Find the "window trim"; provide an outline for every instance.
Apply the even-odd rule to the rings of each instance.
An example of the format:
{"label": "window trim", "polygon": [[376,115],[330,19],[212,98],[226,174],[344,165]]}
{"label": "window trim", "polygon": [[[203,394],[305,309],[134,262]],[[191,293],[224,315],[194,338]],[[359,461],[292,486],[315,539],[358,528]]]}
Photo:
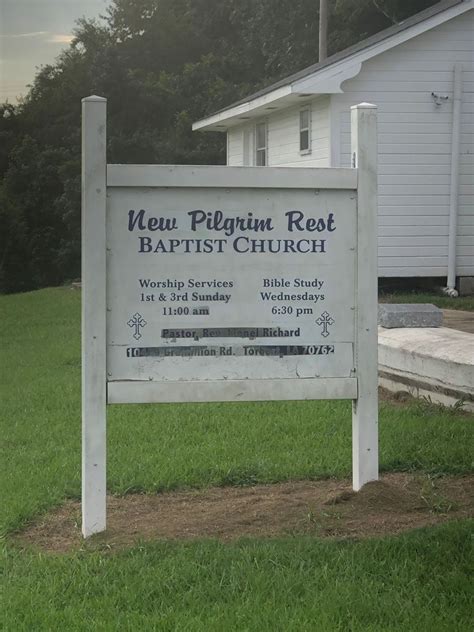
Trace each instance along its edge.
{"label": "window trim", "polygon": [[[254,152],[255,166],[268,166],[268,119],[261,119],[255,123],[254,131],[255,135],[255,150]],[[258,146],[258,128],[261,124],[265,126],[265,144],[262,148]],[[263,151],[265,152],[265,160],[264,165],[258,165],[258,152]]]}
{"label": "window trim", "polygon": [[[307,155],[312,153],[312,140],[311,136],[312,130],[312,109],[310,104],[303,107],[299,110],[299,151],[300,155]],[[306,131],[308,132],[308,149],[301,149],[301,134]],[[308,112],[308,127],[302,127],[302,123],[301,116],[303,112]]]}

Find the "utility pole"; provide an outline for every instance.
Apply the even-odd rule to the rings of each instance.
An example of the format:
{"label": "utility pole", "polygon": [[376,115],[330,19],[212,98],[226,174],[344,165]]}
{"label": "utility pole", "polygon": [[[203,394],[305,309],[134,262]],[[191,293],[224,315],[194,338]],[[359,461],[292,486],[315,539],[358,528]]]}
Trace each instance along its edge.
{"label": "utility pole", "polygon": [[327,56],[327,39],[328,17],[328,4],[327,0],[320,0],[319,19],[319,62],[322,62]]}

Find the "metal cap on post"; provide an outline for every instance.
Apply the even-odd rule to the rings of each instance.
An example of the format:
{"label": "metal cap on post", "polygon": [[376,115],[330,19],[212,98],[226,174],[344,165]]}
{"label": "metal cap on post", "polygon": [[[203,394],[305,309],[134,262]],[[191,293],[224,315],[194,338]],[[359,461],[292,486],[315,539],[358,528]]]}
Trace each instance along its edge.
{"label": "metal cap on post", "polygon": [[106,98],[91,96],[82,100],[82,534],[86,537],[105,530],[106,524],[106,103]]}
{"label": "metal cap on post", "polygon": [[358,381],[358,398],[353,403],[353,487],[357,492],[365,483],[378,479],[378,337],[377,314],[378,310],[377,199],[377,106],[367,103],[362,103],[351,108],[351,138],[352,166],[358,169],[357,269],[356,335],[355,360]]}

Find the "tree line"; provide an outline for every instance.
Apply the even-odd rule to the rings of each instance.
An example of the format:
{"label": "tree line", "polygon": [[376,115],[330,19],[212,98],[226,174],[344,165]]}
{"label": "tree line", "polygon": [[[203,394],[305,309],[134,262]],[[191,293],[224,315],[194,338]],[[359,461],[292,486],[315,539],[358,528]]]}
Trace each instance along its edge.
{"label": "tree line", "polygon": [[[60,54],[55,63],[40,68],[26,96],[17,104],[0,104],[0,292],[19,292],[63,283],[80,275],[80,188],[81,98],[94,93],[108,98],[108,161],[120,163],[221,164],[225,161],[225,134],[191,132],[192,122],[256,90],[317,61],[318,41],[318,0],[111,0],[105,15],[96,20],[78,19],[71,45]],[[329,4],[328,54],[332,54],[435,3],[431,0],[332,0]]]}

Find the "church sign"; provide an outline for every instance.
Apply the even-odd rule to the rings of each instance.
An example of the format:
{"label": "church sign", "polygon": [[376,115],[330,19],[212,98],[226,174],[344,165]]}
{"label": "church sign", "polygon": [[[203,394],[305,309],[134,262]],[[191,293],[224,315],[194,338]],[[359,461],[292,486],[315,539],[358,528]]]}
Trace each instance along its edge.
{"label": "church sign", "polygon": [[357,169],[258,168],[203,166],[106,165],[106,100],[94,96],[83,100],[83,534],[87,536],[105,529],[106,451],[106,404],[179,402],[320,399],[353,399],[354,489],[377,477],[377,300],[375,107],[365,104],[353,108],[353,153]]}

